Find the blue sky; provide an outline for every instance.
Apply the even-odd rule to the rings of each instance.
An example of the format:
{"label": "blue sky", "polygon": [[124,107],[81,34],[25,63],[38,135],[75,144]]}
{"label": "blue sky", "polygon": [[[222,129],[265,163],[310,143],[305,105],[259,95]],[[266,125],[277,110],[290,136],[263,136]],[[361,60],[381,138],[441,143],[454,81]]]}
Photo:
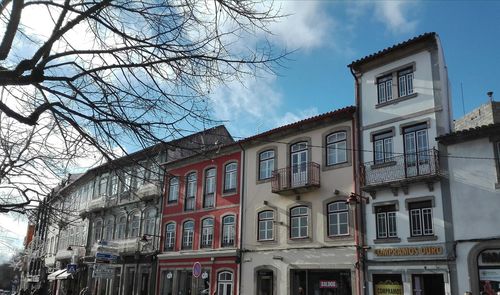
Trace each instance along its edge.
{"label": "blue sky", "polygon": [[452,90],[454,118],[463,116],[461,83],[463,87],[465,113],[487,101],[486,92],[493,91],[500,99],[500,54],[500,1],[276,1],[283,11],[292,15],[271,28],[275,35],[273,39],[276,45],[298,50],[284,63],[285,67],[278,69],[278,75],[245,79],[245,86],[233,84],[228,89],[216,91],[213,97],[216,118],[228,120],[226,124],[234,136],[247,136],[300,119],[341,107],[354,104],[354,83],[347,65],[352,61],[425,32],[435,31],[439,34],[445,53]]}

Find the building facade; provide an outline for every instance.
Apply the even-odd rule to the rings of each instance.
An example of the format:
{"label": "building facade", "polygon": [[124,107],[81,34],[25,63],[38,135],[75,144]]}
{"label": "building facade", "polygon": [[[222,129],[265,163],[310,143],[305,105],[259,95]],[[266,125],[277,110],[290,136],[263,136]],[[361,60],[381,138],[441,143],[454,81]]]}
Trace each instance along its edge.
{"label": "building facade", "polygon": [[358,294],[356,286],[357,269],[356,241],[359,230],[356,226],[358,204],[347,202],[351,193],[355,191],[355,166],[352,152],[354,133],[354,107],[348,107],[304,120],[259,134],[243,141],[245,168],[243,178],[242,229],[241,294]]}
{"label": "building facade", "polygon": [[446,66],[439,38],[436,33],[427,33],[362,58],[349,65],[356,82],[356,100],[360,130],[361,190],[372,198],[365,209],[366,230],[365,263],[366,280],[364,285],[369,294],[433,294],[437,295],[457,294],[451,287],[454,270],[453,253],[453,232],[451,224],[450,196],[446,180],[442,178],[442,171],[447,162],[439,157],[441,150],[434,138],[451,131],[451,110]]}
{"label": "building facade", "polygon": [[500,206],[500,102],[490,101],[457,120],[455,124],[455,131],[437,138],[447,152],[448,172],[452,202],[452,210],[455,242],[453,244],[456,251],[457,281],[457,295],[466,293],[496,295],[500,290],[500,237],[497,225],[500,223],[500,218],[497,213]]}

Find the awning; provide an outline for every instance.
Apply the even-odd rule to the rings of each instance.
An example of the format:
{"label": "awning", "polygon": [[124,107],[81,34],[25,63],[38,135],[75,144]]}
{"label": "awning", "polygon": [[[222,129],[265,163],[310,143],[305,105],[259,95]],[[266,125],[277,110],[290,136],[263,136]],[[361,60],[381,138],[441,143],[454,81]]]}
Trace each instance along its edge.
{"label": "awning", "polygon": [[48,275],[47,279],[50,281],[58,280],[63,279],[67,279],[71,274],[72,273],[68,273],[66,269],[62,269],[54,272]]}

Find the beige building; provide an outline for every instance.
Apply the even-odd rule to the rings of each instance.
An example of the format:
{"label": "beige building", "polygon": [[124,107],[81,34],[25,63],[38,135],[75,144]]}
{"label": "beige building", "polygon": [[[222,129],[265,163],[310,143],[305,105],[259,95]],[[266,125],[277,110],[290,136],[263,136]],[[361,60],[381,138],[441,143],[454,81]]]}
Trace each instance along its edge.
{"label": "beige building", "polygon": [[250,138],[242,142],[245,165],[243,179],[242,227],[241,294],[355,294],[357,273],[356,269],[357,261],[355,237],[358,233],[355,229],[357,203],[347,203],[350,193],[355,191],[354,178],[355,172],[352,155],[355,107],[348,107],[327,113],[268,131]]}

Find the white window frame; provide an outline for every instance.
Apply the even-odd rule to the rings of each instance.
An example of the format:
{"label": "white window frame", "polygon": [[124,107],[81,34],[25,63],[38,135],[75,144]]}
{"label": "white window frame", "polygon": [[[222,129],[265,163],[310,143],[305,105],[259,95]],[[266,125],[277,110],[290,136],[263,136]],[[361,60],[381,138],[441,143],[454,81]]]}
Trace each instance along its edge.
{"label": "white window frame", "polygon": [[229,192],[233,192],[236,190],[237,184],[237,174],[238,166],[237,162],[229,162],[231,163],[227,163],[224,167],[224,191],[225,193]]}
{"label": "white window frame", "polygon": [[263,180],[270,179],[272,176],[272,172],[274,171],[275,163],[275,150],[271,149],[267,150],[266,150],[259,153],[259,180]]}
{"label": "white window frame", "polygon": [[[230,271],[222,271],[218,273],[217,280],[217,295],[232,295],[234,292],[234,286],[233,282],[234,278],[233,273]],[[227,287],[230,286],[231,290],[228,294],[227,290]],[[227,279],[227,277],[223,277],[223,275],[229,275],[230,279]]]}
{"label": "white window frame", "polygon": [[[234,215],[227,215],[222,217],[222,232],[221,247],[233,247],[235,246],[235,242],[236,232],[235,234],[236,226],[236,216]],[[227,222],[226,220],[230,218],[232,218],[232,222]]]}
{"label": "white window frame", "polygon": [[[327,229],[329,237],[346,236],[350,234],[350,222],[349,209],[349,205],[344,202],[346,201],[335,201],[327,204],[327,215],[328,227]],[[346,223],[341,223],[340,220],[342,215],[345,215]],[[341,226],[346,224],[346,232],[341,233]],[[337,233],[335,234],[330,230],[331,226],[336,227]],[[337,208],[330,209],[330,206],[333,206],[338,204]],[[338,208],[344,204],[345,208],[338,209]],[[336,223],[332,223],[333,220]]]}
{"label": "white window frame", "polygon": [[384,103],[393,99],[394,99],[394,96],[392,92],[392,81],[393,79],[392,74],[378,78],[377,81],[377,91],[378,103]]}
{"label": "white window frame", "polygon": [[213,246],[214,230],[214,219],[210,217],[202,219],[202,226],[200,244],[200,248],[212,248]]}
{"label": "white window frame", "polygon": [[412,67],[398,71],[397,75],[398,81],[398,97],[402,97],[410,95],[414,93],[413,81],[414,77],[414,71]]}
{"label": "white window frame", "polygon": [[176,228],[176,224],[174,222],[170,222],[165,225],[165,240],[164,251],[174,251],[175,249]]}
{"label": "white window frame", "polygon": [[205,170],[204,186],[203,207],[204,208],[213,208],[215,205],[216,183],[216,175],[217,177],[216,168],[214,167],[210,167]]}
{"label": "white window frame", "polygon": [[267,241],[274,240],[274,221],[275,223],[274,217],[275,215],[273,210],[266,210],[258,213],[258,228],[257,237],[258,241]]}
{"label": "white window frame", "polygon": [[[331,166],[340,164],[348,162],[347,155],[347,131],[336,131],[326,136],[326,165]],[[331,162],[330,159],[332,156],[333,160]],[[342,155],[341,157],[338,155]]]}
{"label": "white window frame", "polygon": [[179,190],[179,177],[171,177],[169,181],[169,187],[167,203],[169,204],[176,203],[178,202]]}
{"label": "white window frame", "polygon": [[[309,208],[306,206],[297,206],[290,209],[290,234],[289,232],[290,239],[303,239],[309,237],[309,228],[310,224],[309,217]],[[294,236],[294,229],[297,232]],[[303,234],[304,228],[305,230],[305,234]]]}
{"label": "white window frame", "polygon": [[[190,220],[183,222],[182,237],[182,243],[181,248],[187,250],[192,250],[193,248],[194,234],[194,228],[195,226],[194,221]],[[188,228],[185,226],[188,224],[192,224],[192,226]]]}
{"label": "white window frame", "polygon": [[185,199],[184,210],[187,211],[194,211],[196,207],[197,182],[197,173],[195,172],[190,172],[186,177],[186,188]]}

